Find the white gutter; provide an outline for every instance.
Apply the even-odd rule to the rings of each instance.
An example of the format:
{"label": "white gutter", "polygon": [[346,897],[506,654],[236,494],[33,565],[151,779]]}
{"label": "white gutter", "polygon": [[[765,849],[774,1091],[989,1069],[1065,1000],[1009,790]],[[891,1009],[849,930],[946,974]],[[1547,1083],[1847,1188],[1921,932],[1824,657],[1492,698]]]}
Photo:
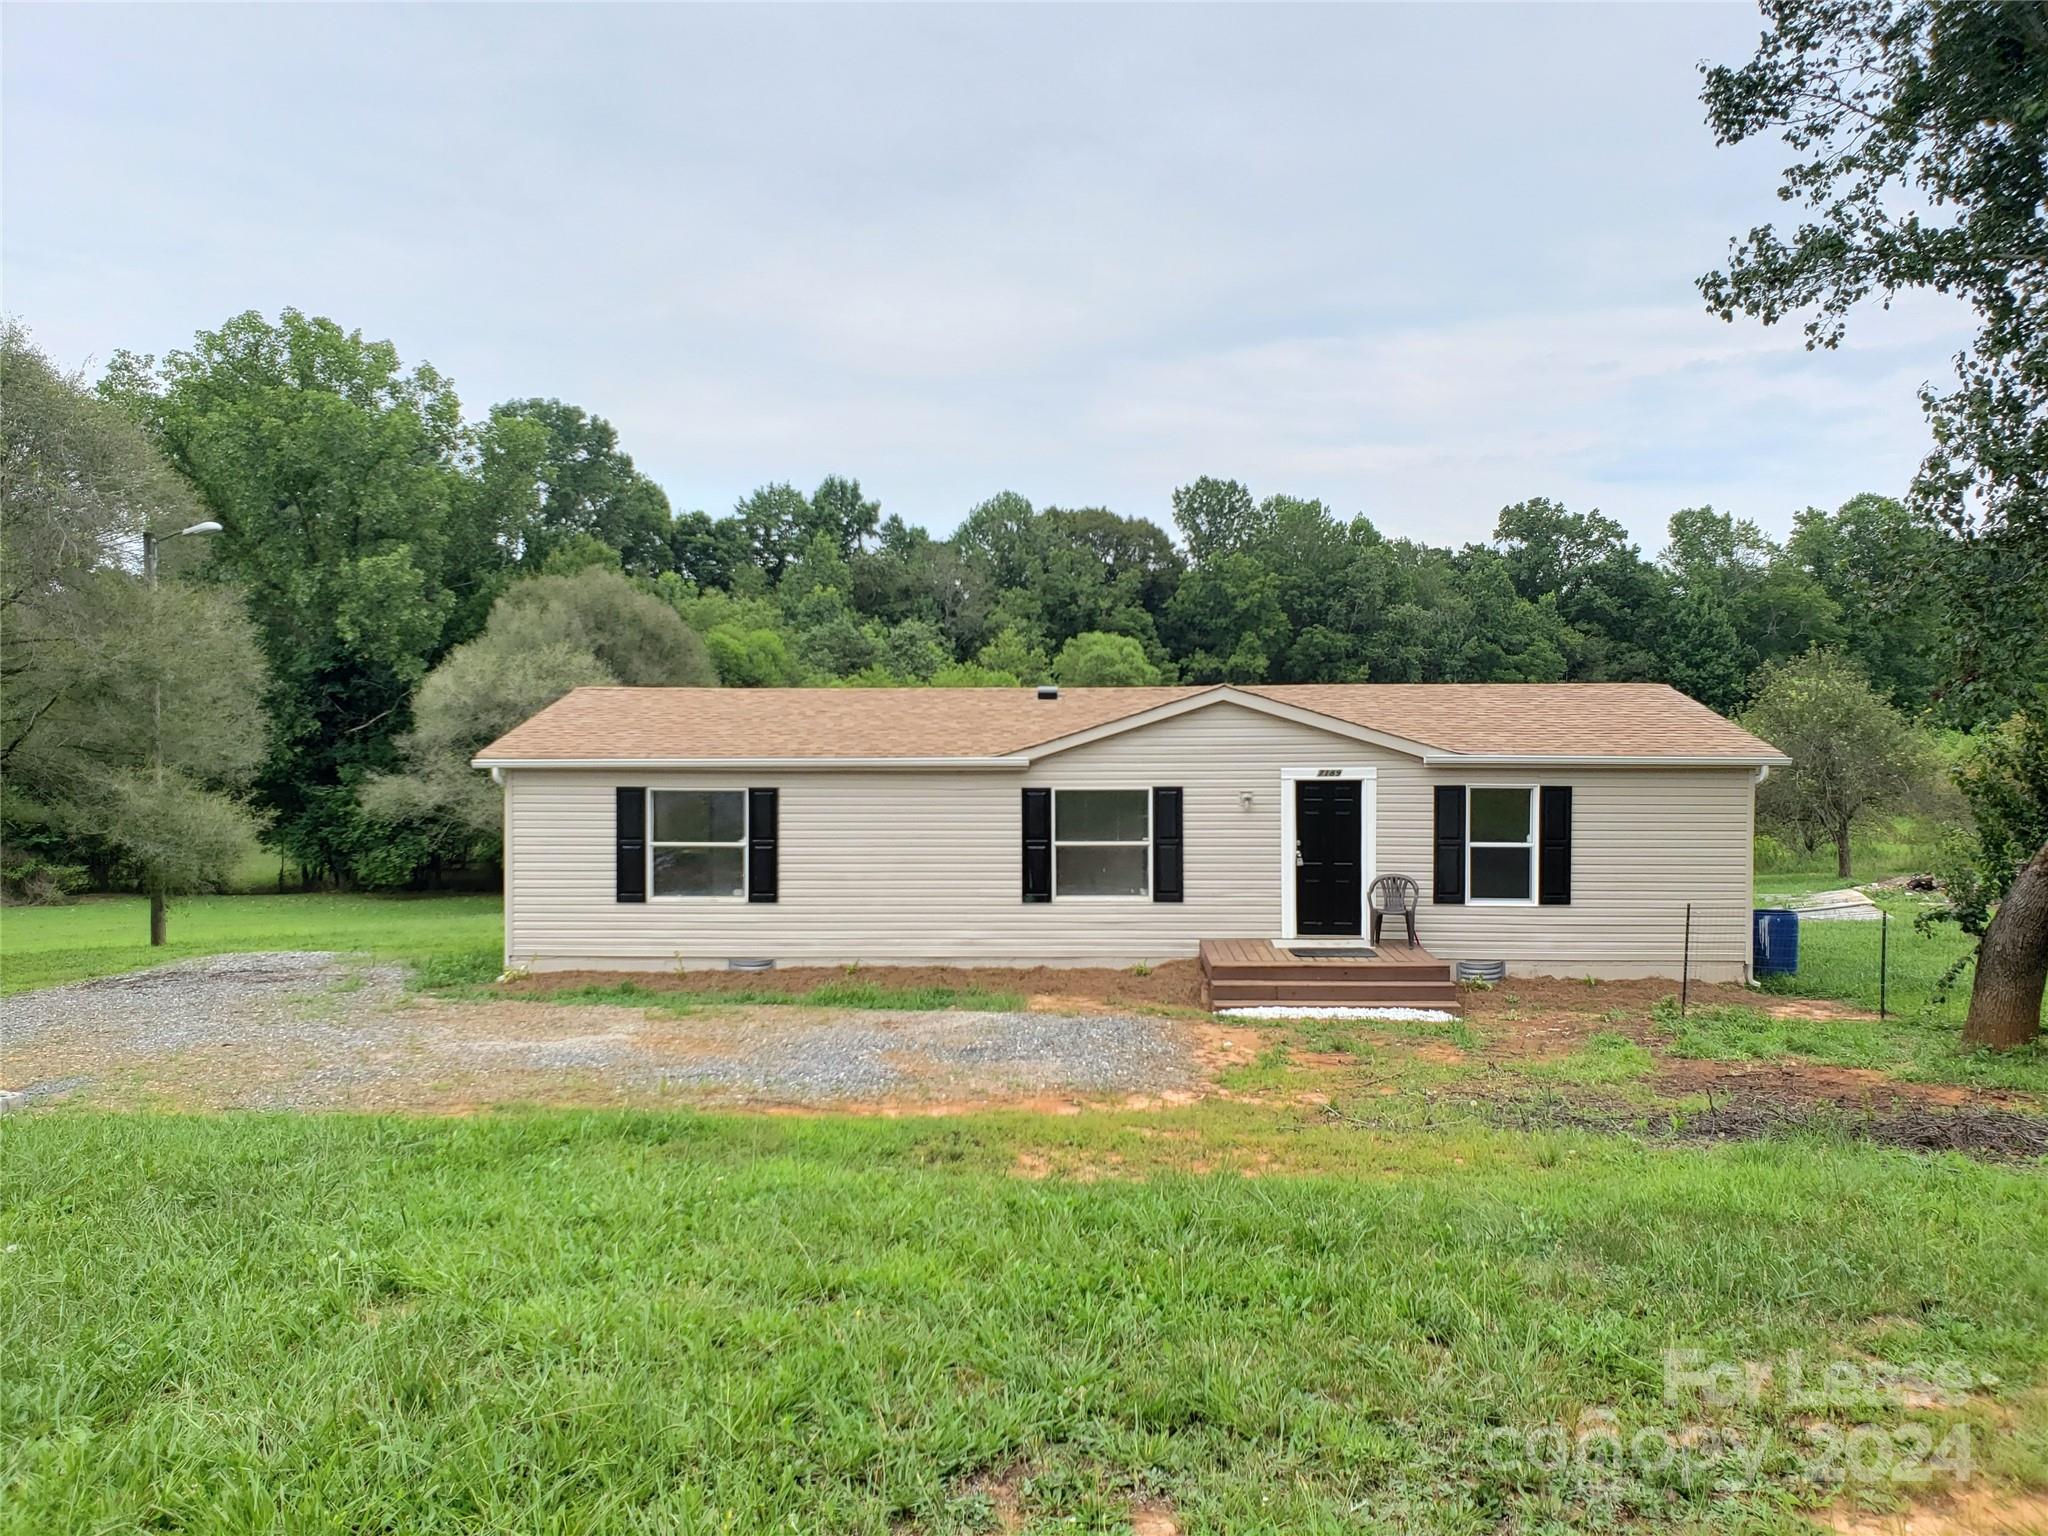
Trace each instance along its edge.
{"label": "white gutter", "polygon": [[1484,766],[1587,766],[1744,767],[1757,768],[1786,763],[1790,760],[1784,757],[1684,756],[1627,756],[1433,753],[1423,755],[1424,765],[1433,767]]}
{"label": "white gutter", "polygon": [[[473,759],[470,766],[490,769],[495,778],[506,769],[615,769],[682,771],[759,770],[792,771],[872,771],[948,769],[989,770],[1025,769],[1033,765],[1035,748],[1032,753],[990,757],[820,758],[589,758]],[[1421,758],[1426,766],[1441,768],[1473,766],[1582,767],[1608,766],[1750,768],[1766,776],[1772,765],[1788,763],[1790,759],[1716,756],[1623,756],[1429,753]]]}

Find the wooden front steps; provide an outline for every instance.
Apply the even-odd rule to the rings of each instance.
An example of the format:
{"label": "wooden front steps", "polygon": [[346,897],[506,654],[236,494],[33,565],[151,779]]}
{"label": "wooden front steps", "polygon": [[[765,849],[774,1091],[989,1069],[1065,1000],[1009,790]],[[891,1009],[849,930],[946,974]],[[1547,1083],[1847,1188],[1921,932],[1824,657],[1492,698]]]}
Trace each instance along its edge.
{"label": "wooden front steps", "polygon": [[1362,942],[1308,941],[1283,948],[1261,939],[1203,940],[1199,946],[1208,1008],[1303,1005],[1423,1008],[1459,1013],[1461,1006],[1451,964],[1401,940],[1384,939],[1372,956],[1301,958],[1291,951],[1300,948],[1366,948]]}

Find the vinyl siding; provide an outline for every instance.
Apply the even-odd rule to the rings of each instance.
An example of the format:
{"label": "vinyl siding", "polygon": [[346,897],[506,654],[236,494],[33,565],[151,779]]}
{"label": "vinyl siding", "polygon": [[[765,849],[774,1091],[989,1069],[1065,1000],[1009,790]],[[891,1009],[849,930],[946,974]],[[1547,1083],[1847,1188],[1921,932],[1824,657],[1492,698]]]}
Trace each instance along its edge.
{"label": "vinyl siding", "polygon": [[[1439,782],[1534,783],[1532,775],[1433,771],[1410,757],[1222,703],[1065,752],[1026,770],[691,772],[507,769],[507,963],[538,968],[649,968],[767,957],[782,962],[1127,964],[1193,955],[1201,937],[1277,936],[1280,927],[1282,769],[1369,766],[1375,770],[1376,872],[1411,873],[1425,890],[1419,936],[1435,953],[1560,974],[1673,974],[1680,963],[1685,901],[1699,906],[1694,974],[1740,974],[1748,932],[1752,775],[1750,769],[1578,769],[1543,772],[1539,781],[1575,787],[1573,904],[1569,907],[1428,907],[1433,785]],[[772,783],[781,790],[780,899],[775,905],[650,899],[644,906],[614,901],[613,787],[618,784],[740,789]],[[1020,787],[1183,787],[1186,899],[1175,905],[1134,898],[1021,902]]]}

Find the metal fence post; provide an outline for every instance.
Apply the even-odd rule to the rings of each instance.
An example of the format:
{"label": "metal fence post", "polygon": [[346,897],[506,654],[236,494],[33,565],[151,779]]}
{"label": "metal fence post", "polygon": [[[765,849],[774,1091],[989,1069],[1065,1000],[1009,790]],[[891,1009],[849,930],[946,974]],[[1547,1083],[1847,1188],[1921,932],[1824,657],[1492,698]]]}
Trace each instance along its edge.
{"label": "metal fence post", "polygon": [[1880,939],[1880,1020],[1887,1018],[1888,989],[1888,912],[1880,908],[1881,916]]}
{"label": "metal fence post", "polygon": [[1690,946],[1692,911],[1692,903],[1688,902],[1685,908],[1685,921],[1682,956],[1681,1001],[1681,1018],[1686,1015],[1689,999],[1690,961]]}

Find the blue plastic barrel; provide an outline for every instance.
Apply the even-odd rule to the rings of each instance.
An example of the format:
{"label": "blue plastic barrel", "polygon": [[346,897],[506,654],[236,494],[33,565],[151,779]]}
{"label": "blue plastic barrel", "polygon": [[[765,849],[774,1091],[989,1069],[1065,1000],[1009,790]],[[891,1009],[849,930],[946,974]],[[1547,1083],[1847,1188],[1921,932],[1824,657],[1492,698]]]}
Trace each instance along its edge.
{"label": "blue plastic barrel", "polygon": [[1788,909],[1755,909],[1753,913],[1753,971],[1754,975],[1793,974],[1798,970],[1798,913]]}

